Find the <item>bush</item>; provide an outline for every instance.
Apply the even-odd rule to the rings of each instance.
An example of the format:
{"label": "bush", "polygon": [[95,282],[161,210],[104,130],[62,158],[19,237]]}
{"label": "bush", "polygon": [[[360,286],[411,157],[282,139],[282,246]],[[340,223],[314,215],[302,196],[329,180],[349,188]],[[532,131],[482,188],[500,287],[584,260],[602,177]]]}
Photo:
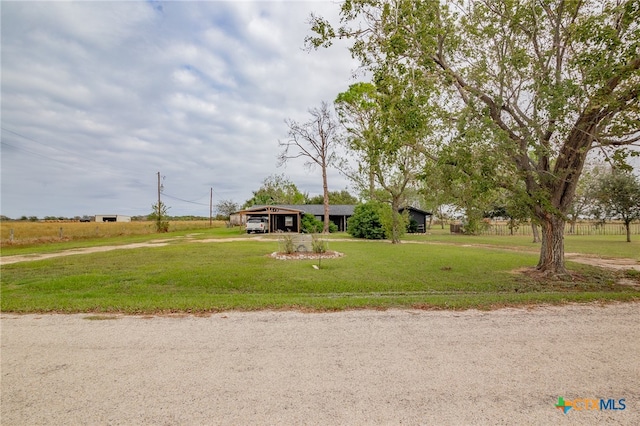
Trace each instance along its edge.
{"label": "bush", "polygon": [[[301,228],[302,232],[313,234],[316,233],[322,233],[323,231],[324,225],[323,221],[316,219],[316,217],[306,212],[301,219]],[[337,232],[338,228],[336,224],[330,221],[329,224],[329,233]]]}
{"label": "bush", "polygon": [[301,219],[301,228],[303,232],[312,234],[315,233],[319,233],[323,231],[323,223],[312,215],[306,212]]}
{"label": "bush", "polygon": [[312,234],[312,251],[317,254],[325,253],[327,250],[327,246],[326,241],[322,240],[319,236],[314,234],[313,236]]}
{"label": "bush", "polygon": [[408,234],[409,233],[417,233],[418,231],[418,223],[414,218],[410,218],[406,228]]}
{"label": "bush", "polygon": [[289,234],[287,234],[280,237],[280,244],[281,248],[280,250],[282,253],[291,254],[295,252],[295,247],[294,243],[293,236]]}
{"label": "bush", "polygon": [[376,239],[385,239],[385,232],[381,215],[381,205],[374,202],[368,202],[368,203],[357,205],[355,208],[353,216],[348,220],[348,233],[355,238]]}

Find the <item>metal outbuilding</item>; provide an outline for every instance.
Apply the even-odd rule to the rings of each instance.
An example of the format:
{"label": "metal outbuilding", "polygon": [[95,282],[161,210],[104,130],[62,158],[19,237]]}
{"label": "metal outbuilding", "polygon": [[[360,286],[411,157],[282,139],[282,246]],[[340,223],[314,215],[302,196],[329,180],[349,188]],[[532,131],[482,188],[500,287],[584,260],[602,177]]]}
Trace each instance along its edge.
{"label": "metal outbuilding", "polygon": [[131,216],[119,215],[95,215],[95,222],[131,222]]}

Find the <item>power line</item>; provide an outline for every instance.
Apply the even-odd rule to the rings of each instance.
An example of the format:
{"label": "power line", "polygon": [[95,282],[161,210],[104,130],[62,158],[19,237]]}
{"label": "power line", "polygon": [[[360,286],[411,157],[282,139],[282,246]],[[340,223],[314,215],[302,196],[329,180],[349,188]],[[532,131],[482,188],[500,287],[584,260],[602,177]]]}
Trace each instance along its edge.
{"label": "power line", "polygon": [[[122,177],[122,172],[118,172],[113,169],[112,165],[107,164],[97,161],[93,158],[81,154],[77,152],[70,151],[41,142],[35,139],[4,127],[0,127],[4,131],[51,149],[67,154],[71,156],[87,160],[99,166],[103,167],[103,171],[114,176]],[[66,165],[73,164],[73,166],[83,169],[83,170],[94,171],[90,166],[78,161],[66,161],[20,147],[6,142],[2,139],[2,144],[6,145],[26,153],[49,160],[59,162]],[[129,169],[128,172],[135,173],[140,171],[136,169]]]}
{"label": "power line", "polygon": [[1,141],[0,142],[1,144],[12,148],[27,154],[45,159],[47,160],[60,162],[60,163],[64,164],[68,164],[68,163],[58,159],[36,152],[28,150],[28,149],[11,144],[3,140]]}
{"label": "power line", "polygon": [[[199,202],[187,200],[177,197],[167,194],[163,192],[162,195],[166,197],[184,202],[197,205],[206,206],[210,206],[207,204],[199,203]],[[200,200],[202,198],[201,196]]]}
{"label": "power line", "polygon": [[80,157],[87,160],[101,164],[101,163],[95,161],[93,158],[87,157],[79,153],[66,150],[59,147],[54,146],[44,143],[32,138],[4,127],[1,127],[2,130],[8,132],[25,139],[46,147],[74,156]]}

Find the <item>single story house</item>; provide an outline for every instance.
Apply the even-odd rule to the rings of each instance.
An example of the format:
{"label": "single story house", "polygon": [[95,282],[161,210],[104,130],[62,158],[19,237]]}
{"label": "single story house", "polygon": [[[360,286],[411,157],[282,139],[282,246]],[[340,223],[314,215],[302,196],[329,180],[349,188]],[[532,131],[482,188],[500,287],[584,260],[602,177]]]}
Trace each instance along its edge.
{"label": "single story house", "polygon": [[[247,218],[252,216],[265,217],[269,219],[269,232],[300,232],[300,224],[301,218],[305,213],[310,214],[320,221],[324,221],[324,206],[321,204],[312,204],[308,205],[258,205],[237,212],[234,216],[241,219],[236,221],[241,224],[245,224]],[[329,220],[335,224],[340,232],[346,231],[349,218],[354,215],[355,205],[329,205]],[[427,228],[427,218],[431,216],[430,212],[425,211],[412,207],[406,207],[399,210],[402,214],[405,210],[409,213],[409,218],[415,220],[418,225],[418,232],[424,233]]]}
{"label": "single story house", "polygon": [[[324,217],[324,207],[321,203],[314,205],[277,205],[255,206],[236,212],[241,217],[253,217],[251,216],[266,217],[269,219],[269,232],[300,232],[300,222],[302,217],[305,213],[310,214],[319,220],[323,221]],[[329,205],[329,219],[338,227],[338,231],[346,231],[348,218],[352,216],[356,205]],[[241,220],[240,223],[246,223],[246,220]]]}

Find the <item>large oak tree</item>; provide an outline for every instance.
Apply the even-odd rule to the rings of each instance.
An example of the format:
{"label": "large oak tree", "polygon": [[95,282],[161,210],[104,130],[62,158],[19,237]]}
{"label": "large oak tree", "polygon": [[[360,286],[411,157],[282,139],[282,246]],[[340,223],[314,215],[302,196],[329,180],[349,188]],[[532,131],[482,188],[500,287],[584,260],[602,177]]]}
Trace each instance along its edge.
{"label": "large oak tree", "polygon": [[349,0],[342,4],[341,14],[342,26],[337,29],[321,17],[312,16],[312,29],[316,34],[306,40],[310,47],[328,46],[334,37],[351,37],[354,41],[352,51],[366,67],[374,71],[392,61],[424,73],[424,84],[441,90],[440,103],[453,116],[472,113],[492,130],[492,142],[504,152],[525,188],[523,203],[530,206],[531,214],[542,226],[542,240],[538,270],[554,275],[566,273],[564,258],[564,230],[566,217],[575,195],[575,190],[589,152],[594,149],[616,149],[640,142],[640,0],[425,0]]}

